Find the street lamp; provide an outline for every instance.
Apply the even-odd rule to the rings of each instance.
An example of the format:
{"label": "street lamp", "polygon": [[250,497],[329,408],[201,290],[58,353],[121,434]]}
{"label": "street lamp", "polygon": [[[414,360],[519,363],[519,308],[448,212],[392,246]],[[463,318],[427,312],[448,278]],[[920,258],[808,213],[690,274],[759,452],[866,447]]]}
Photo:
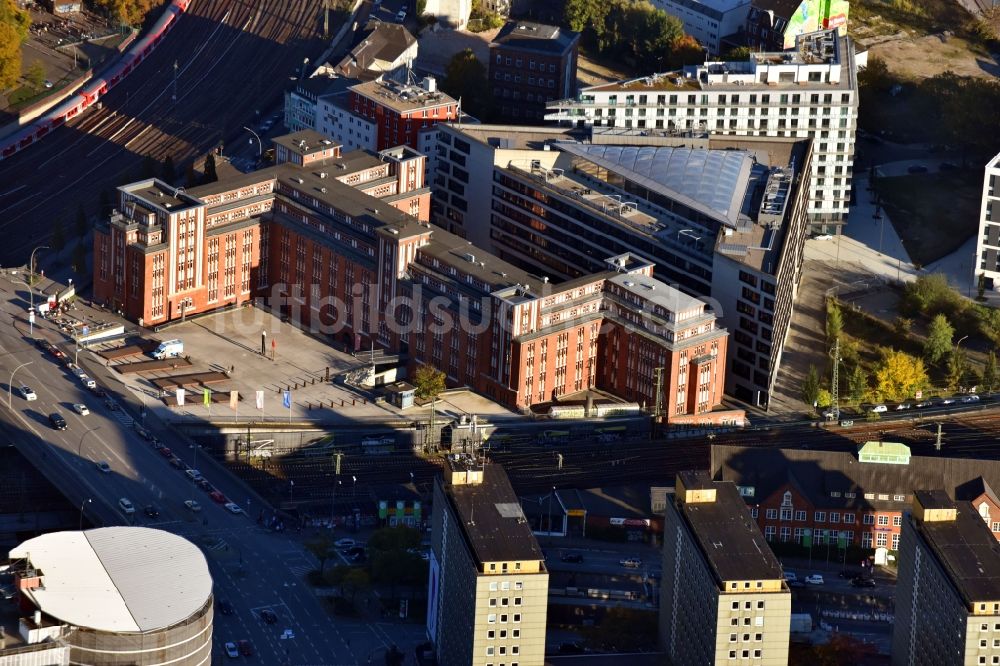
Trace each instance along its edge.
{"label": "street lamp", "polygon": [[253,130],[246,126],[242,127],[249,132],[257,139],[258,145],[258,158],[260,159],[262,156],[262,143],[259,135]]}
{"label": "street lamp", "polygon": [[10,382],[8,386],[8,409],[12,408],[12,390],[14,374],[20,369],[28,365],[32,365],[33,361],[29,361],[18,366],[11,372]]}
{"label": "street lamp", "polygon": [[84,432],[80,439],[78,446],[78,457],[82,457],[82,446],[83,442],[87,435],[91,433],[101,429],[101,426],[96,426]]}
{"label": "street lamp", "polygon": [[80,511],[79,527],[79,531],[82,531],[82,525],[84,513],[84,508],[86,504],[92,503],[92,499],[88,498],[81,502]]}
{"label": "street lamp", "polygon": [[35,266],[35,254],[38,250],[43,249],[51,249],[47,246],[42,245],[33,249],[30,260],[29,271],[29,278],[33,278],[34,274]]}

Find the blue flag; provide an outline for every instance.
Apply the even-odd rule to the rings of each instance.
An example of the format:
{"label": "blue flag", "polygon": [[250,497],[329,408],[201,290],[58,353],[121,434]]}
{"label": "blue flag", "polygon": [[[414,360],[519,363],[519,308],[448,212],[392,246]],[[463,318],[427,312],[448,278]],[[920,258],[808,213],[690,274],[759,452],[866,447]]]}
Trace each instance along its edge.
{"label": "blue flag", "polygon": [[283,390],[283,405],[286,409],[291,407],[291,394],[289,390]]}

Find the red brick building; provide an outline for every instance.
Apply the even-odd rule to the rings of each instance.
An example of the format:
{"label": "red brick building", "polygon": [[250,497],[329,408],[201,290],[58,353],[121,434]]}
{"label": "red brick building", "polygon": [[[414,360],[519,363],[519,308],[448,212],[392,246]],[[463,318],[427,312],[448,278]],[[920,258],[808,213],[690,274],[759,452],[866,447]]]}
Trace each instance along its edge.
{"label": "red brick building", "polygon": [[405,145],[417,148],[420,129],[432,127],[436,123],[455,120],[459,113],[459,103],[446,94],[437,90],[435,79],[427,77],[419,85],[403,84],[387,78],[360,83],[349,88],[347,104],[350,111],[374,124],[376,129],[376,150],[383,150],[390,147]]}
{"label": "red brick building", "polygon": [[120,187],[120,208],[95,234],[94,299],[150,326],[254,299],[357,351],[375,346],[405,358],[411,369],[422,362],[445,371],[450,385],[465,385],[516,409],[597,387],[654,408],[659,385],[663,415],[709,413],[722,399],[727,337],[706,304],[652,278],[653,264],[629,253],[607,259],[607,270],[556,285],[485,253],[462,238],[427,224],[429,193],[423,182],[424,156],[406,147],[342,155],[339,147],[310,129],[276,139],[276,166],[183,192],[154,179]]}
{"label": "red brick building", "polygon": [[754,448],[720,445],[712,446],[712,472],[715,479],[734,481],[768,541],[801,543],[806,530],[811,530],[813,544],[837,546],[837,538],[842,537],[850,544],[867,548],[898,549],[903,516],[911,507],[914,491],[926,488],[942,488],[957,500],[970,502],[1000,540],[1000,500],[991,488],[1000,483],[1000,461],[929,456],[911,456],[908,447],[901,444],[870,442],[858,448],[858,453],[785,449]]}
{"label": "red brick building", "polygon": [[520,20],[508,22],[499,32],[490,45],[489,68],[489,82],[493,93],[495,112],[500,119],[529,124],[533,122],[539,125],[546,112],[546,102],[575,97],[577,90],[577,66],[579,34],[560,27]]}

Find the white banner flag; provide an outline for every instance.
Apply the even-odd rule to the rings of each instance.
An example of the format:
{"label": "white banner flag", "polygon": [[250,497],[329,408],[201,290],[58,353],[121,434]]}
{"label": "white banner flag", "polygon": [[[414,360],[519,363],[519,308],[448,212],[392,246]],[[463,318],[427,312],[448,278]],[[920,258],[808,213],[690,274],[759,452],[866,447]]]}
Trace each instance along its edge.
{"label": "white banner flag", "polygon": [[264,401],[264,391],[259,389],[256,393],[256,406],[258,410],[262,410]]}
{"label": "white banner flag", "polygon": [[176,391],[177,404],[179,407],[184,406],[185,402],[185,389],[179,387]]}

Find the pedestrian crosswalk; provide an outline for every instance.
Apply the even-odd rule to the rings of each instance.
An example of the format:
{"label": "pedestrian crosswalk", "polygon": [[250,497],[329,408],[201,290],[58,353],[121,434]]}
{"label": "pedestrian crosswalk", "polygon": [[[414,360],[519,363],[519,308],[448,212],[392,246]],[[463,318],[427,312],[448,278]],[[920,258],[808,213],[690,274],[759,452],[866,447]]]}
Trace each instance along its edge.
{"label": "pedestrian crosswalk", "polygon": [[134,423],[134,419],[127,413],[120,409],[119,409],[112,412],[117,420],[125,426],[128,427],[132,427]]}
{"label": "pedestrian crosswalk", "polygon": [[292,574],[298,577],[303,577],[316,568],[311,565],[305,564],[297,564],[295,565],[291,565],[289,568]]}

